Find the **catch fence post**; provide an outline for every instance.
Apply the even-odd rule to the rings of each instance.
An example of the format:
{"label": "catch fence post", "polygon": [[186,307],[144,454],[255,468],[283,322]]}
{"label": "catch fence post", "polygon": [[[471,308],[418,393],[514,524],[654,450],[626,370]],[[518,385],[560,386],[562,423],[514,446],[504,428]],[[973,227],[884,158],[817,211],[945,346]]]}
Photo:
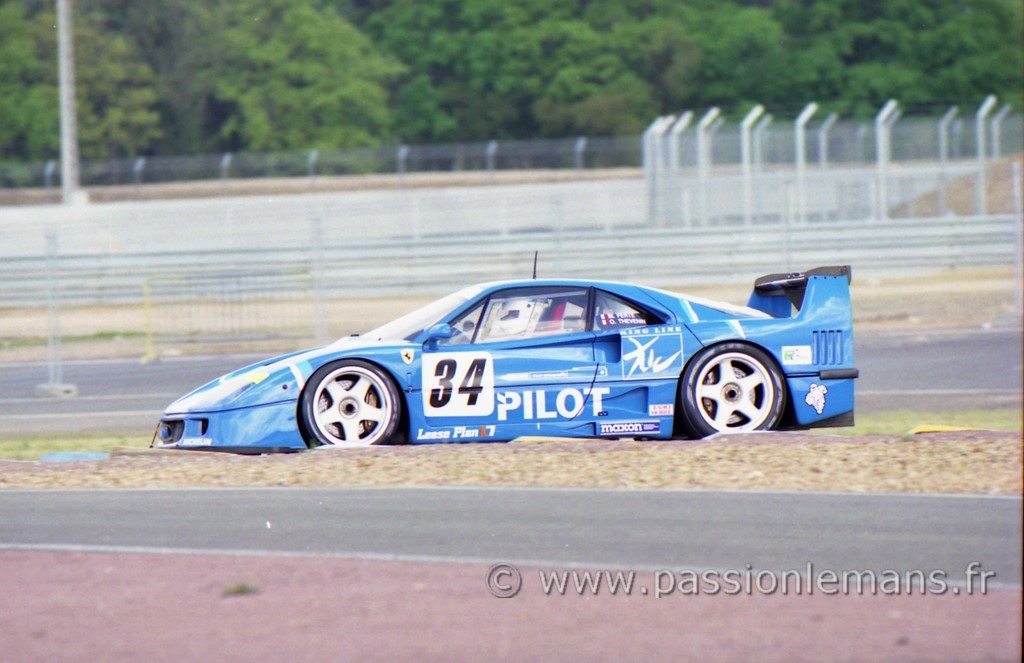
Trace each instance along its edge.
{"label": "catch fence post", "polygon": [[585,168],[585,152],[587,145],[587,139],[585,136],[581,136],[576,139],[574,146],[574,165],[578,175],[581,179]]}
{"label": "catch fence post", "polygon": [[313,178],[316,174],[316,167],[319,156],[319,150],[314,148],[309,153],[307,157],[307,173],[308,177]]}
{"label": "catch fence post", "polygon": [[997,103],[997,98],[993,95],[989,95],[978,109],[975,115],[977,170],[974,201],[975,205],[975,214],[982,215],[986,213],[987,204],[985,187],[986,183],[986,152],[985,129],[986,119]]}
{"label": "catch fence post", "polygon": [[1010,104],[1004,104],[998,112],[993,116],[990,124],[991,128],[991,156],[994,161],[999,159],[1001,155],[1001,128],[1004,120],[1011,110]]}
{"label": "catch fence post", "polygon": [[940,216],[945,216],[947,212],[946,201],[946,188],[948,185],[948,179],[947,164],[949,156],[949,130],[958,113],[958,107],[952,106],[947,111],[939,122],[938,130],[940,172],[940,185],[938,188],[938,212]]}
{"label": "catch fence post", "polygon": [[747,226],[752,223],[753,209],[752,152],[751,135],[753,126],[765,111],[764,106],[759,104],[751,109],[741,122],[741,151],[742,171],[744,183],[744,221]]}
{"label": "catch fence post", "polygon": [[798,210],[797,215],[798,223],[802,225],[806,222],[806,155],[805,132],[806,126],[810,119],[818,109],[818,103],[812,102],[807,105],[794,122],[797,190],[797,202]]}
{"label": "catch fence post", "polygon": [[143,175],[146,164],[146,157],[138,157],[133,164],[133,171],[134,179],[136,184],[141,184],[143,179]]}
{"label": "catch fence post", "polygon": [[752,157],[755,171],[760,173],[765,159],[764,154],[764,135],[767,129],[773,120],[773,114],[765,114],[758,120],[753,129],[752,143],[753,151]]}
{"label": "catch fence post", "polygon": [[53,183],[53,178],[56,168],[56,162],[53,160],[48,160],[45,165],[43,173],[44,181],[44,185],[47,190],[51,190]]}
{"label": "catch fence post", "polygon": [[876,214],[872,217],[883,220],[888,219],[888,169],[891,156],[891,131],[892,125],[889,120],[897,113],[898,105],[894,99],[889,99],[875,118],[876,162],[877,171],[876,176],[877,189]]}
{"label": "catch fence post", "polygon": [[718,107],[713,107],[707,111],[698,124],[697,129],[697,143],[698,195],[698,218],[701,224],[707,223],[707,180],[712,163],[712,151],[711,146],[713,133],[712,126],[722,113]]}
{"label": "catch fence post", "polygon": [[684,226],[688,223],[682,196],[682,189],[680,155],[680,144],[682,136],[692,122],[693,116],[692,111],[684,111],[671,126],[668,132],[668,168],[671,185],[668,190],[672,200],[671,205],[673,219],[682,219]]}
{"label": "catch fence post", "polygon": [[220,175],[221,179],[227,179],[229,171],[230,166],[232,161],[232,152],[226,152],[221,157],[219,166],[220,170]]}
{"label": "catch fence post", "polygon": [[818,153],[819,169],[824,170],[828,167],[828,136],[830,131],[838,119],[838,114],[832,111],[818,130],[818,137],[819,141],[818,148]]}

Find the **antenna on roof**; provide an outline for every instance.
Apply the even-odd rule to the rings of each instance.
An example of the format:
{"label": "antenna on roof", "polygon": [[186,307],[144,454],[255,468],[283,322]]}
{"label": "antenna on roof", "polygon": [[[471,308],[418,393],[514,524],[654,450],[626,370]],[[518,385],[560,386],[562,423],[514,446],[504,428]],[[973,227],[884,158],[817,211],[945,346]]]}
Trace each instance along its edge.
{"label": "antenna on roof", "polygon": [[535,251],[533,263],[533,271],[532,277],[535,281],[537,277],[537,267],[538,257],[539,251]]}

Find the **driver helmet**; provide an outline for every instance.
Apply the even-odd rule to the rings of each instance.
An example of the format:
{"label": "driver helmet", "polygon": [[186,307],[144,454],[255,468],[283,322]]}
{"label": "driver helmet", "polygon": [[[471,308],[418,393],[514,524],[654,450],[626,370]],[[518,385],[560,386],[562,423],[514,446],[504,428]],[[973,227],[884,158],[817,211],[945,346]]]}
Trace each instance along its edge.
{"label": "driver helmet", "polygon": [[534,302],[527,298],[514,298],[503,301],[494,318],[491,332],[489,336],[497,338],[502,338],[520,336],[526,333],[531,320]]}

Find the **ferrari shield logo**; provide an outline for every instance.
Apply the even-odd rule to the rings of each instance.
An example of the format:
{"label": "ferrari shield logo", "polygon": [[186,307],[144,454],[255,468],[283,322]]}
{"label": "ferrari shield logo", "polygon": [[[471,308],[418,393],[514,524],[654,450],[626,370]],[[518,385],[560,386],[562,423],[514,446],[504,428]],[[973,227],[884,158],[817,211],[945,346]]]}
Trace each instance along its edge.
{"label": "ferrari shield logo", "polygon": [[405,364],[410,365],[414,361],[415,354],[414,350],[410,349],[403,349],[400,354],[402,359]]}

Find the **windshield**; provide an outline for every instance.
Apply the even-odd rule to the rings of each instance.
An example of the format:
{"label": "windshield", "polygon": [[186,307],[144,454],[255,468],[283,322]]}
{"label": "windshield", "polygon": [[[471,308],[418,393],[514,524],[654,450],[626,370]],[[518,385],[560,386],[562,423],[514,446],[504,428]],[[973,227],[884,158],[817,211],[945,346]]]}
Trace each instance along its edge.
{"label": "windshield", "polygon": [[377,340],[412,341],[424,331],[435,324],[442,322],[447,315],[478,295],[483,289],[478,286],[471,286],[437,300],[370,331],[366,332],[363,337]]}

